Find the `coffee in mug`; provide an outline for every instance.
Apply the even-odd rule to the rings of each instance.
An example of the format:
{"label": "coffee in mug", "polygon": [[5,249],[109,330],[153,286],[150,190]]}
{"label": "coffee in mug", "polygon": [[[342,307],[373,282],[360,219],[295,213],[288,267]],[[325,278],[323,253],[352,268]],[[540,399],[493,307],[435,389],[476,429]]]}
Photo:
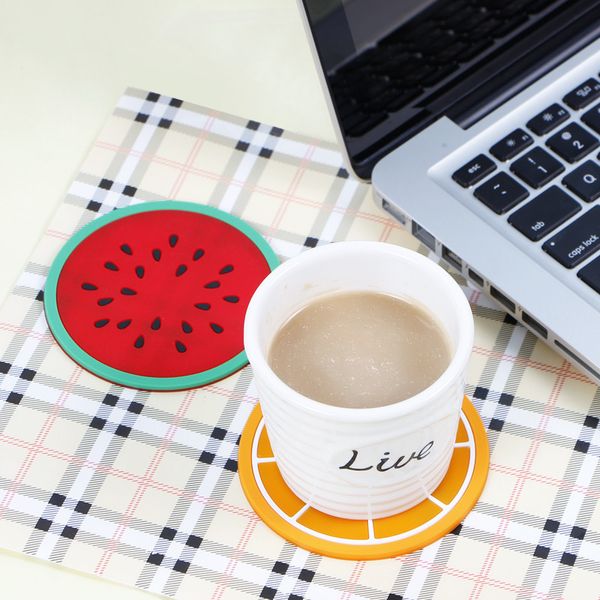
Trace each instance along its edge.
{"label": "coffee in mug", "polygon": [[268,361],[275,374],[294,390],[319,402],[336,406],[355,408],[369,408],[387,405],[404,400],[422,391],[439,378],[450,362],[451,347],[445,331],[433,314],[416,302],[387,294],[367,290],[335,293],[316,298],[292,316],[275,335],[269,351]]}

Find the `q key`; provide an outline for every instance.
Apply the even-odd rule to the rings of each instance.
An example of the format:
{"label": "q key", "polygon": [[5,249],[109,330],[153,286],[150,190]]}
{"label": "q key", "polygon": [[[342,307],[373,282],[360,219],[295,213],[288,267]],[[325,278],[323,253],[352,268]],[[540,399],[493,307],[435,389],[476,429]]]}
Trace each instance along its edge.
{"label": "q key", "polygon": [[563,178],[562,182],[566,187],[586,202],[591,202],[600,197],[600,166],[595,162],[588,160]]}

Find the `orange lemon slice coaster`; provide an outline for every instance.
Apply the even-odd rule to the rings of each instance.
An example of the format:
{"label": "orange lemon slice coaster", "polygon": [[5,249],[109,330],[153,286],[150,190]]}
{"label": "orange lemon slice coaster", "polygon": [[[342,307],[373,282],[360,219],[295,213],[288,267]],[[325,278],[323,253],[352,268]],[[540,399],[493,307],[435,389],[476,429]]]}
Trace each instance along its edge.
{"label": "orange lemon slice coaster", "polygon": [[456,527],[474,506],[483,491],[489,467],[489,447],[484,426],[478,413],[466,396],[463,401],[453,456],[446,476],[434,492],[421,503],[409,510],[390,517],[368,520],[350,520],[331,516],[317,510],[296,496],[284,481],[275,461],[259,406],[251,413],[242,435],[239,454],[239,471],[242,488],[250,504],[261,519],[274,531],[292,543],[315,553],[341,559],[360,560],[388,558],[418,550],[439,539]]}

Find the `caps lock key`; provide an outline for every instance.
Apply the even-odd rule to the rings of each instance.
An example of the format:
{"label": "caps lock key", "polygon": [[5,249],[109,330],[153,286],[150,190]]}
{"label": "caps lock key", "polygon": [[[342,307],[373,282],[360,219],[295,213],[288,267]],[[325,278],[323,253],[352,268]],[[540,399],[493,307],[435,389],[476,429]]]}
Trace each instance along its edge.
{"label": "caps lock key", "polygon": [[543,249],[565,267],[570,269],[577,265],[600,248],[600,206],[595,206],[543,244]]}

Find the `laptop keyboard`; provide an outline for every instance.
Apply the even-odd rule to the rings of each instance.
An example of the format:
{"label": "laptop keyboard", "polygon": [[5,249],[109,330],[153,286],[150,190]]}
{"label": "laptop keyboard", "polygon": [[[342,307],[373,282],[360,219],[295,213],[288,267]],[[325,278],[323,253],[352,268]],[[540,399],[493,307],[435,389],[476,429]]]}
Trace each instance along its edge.
{"label": "laptop keyboard", "polygon": [[[554,103],[490,147],[488,153],[479,154],[452,174],[452,179],[463,188],[472,188],[474,197],[510,224],[531,242],[541,242],[544,251],[566,269],[574,269],[600,250],[600,155],[594,155],[600,143],[600,80],[589,78],[565,95],[560,102]],[[577,271],[577,277],[600,294],[600,255]],[[578,165],[566,175],[561,177],[567,166]],[[507,164],[508,170],[498,170],[498,164]],[[574,119],[575,115],[580,118],[581,124]],[[572,220],[578,213],[582,215]]]}
{"label": "laptop keyboard", "polygon": [[402,26],[343,66],[332,75],[331,81],[335,98],[345,98],[336,108],[346,135],[359,137],[386,119],[389,115],[402,109],[456,76],[460,67],[470,62],[492,47],[496,41],[506,39],[544,10],[558,3],[557,0],[449,0],[445,2],[436,2],[427,14]]}

